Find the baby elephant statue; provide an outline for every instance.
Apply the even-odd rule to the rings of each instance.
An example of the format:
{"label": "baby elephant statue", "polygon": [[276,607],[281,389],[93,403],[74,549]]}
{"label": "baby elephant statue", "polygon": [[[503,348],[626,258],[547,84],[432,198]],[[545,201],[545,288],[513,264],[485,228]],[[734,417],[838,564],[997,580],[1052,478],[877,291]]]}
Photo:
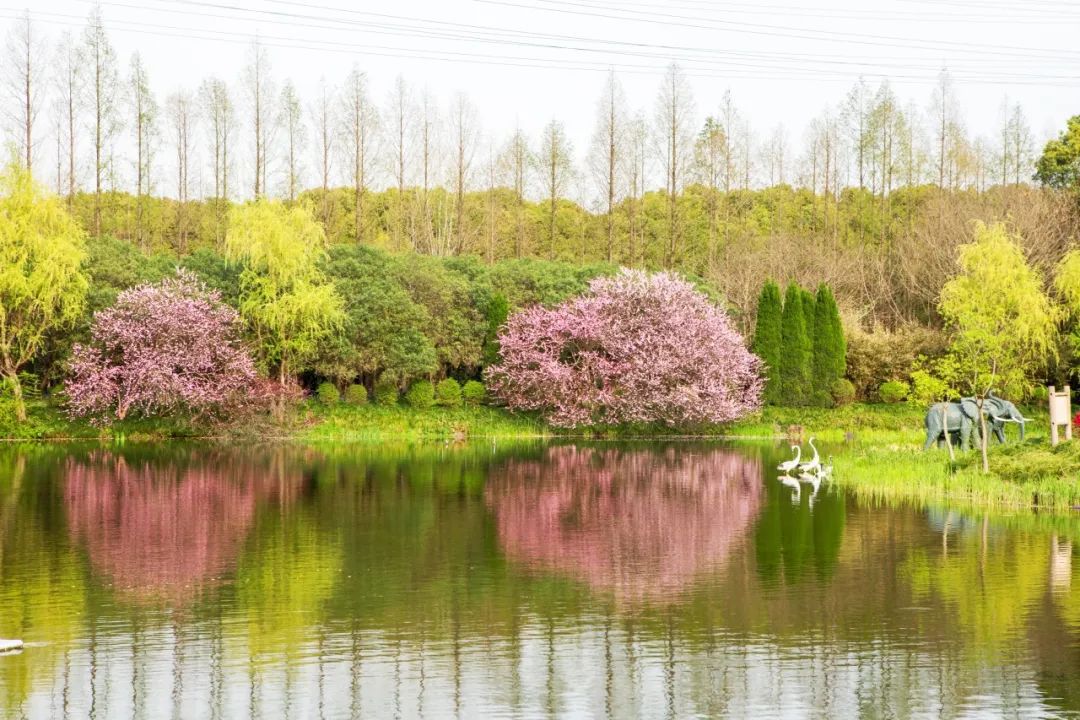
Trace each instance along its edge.
{"label": "baby elephant statue", "polygon": [[950,435],[950,442],[958,444],[963,451],[970,447],[972,437],[979,432],[978,413],[976,404],[966,399],[960,402],[943,402],[932,405],[925,416],[924,423],[926,434],[924,450],[928,449],[936,442],[939,448],[944,441],[946,428]]}

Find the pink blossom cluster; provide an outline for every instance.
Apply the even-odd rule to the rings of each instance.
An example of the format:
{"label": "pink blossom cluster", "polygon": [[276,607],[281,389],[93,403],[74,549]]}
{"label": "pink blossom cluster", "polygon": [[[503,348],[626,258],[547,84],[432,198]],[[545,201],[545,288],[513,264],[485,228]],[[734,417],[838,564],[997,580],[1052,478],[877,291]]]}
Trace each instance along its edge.
{"label": "pink blossom cluster", "polygon": [[244,401],[256,377],[252,359],[240,341],[240,318],[236,311],[222,303],[218,294],[205,288],[193,274],[179,269],[176,276],[156,284],[139,286],[122,292],[113,307],[95,314],[89,344],[75,346],[67,386],[70,411],[73,415],[123,419],[133,412],[148,416],[179,411],[198,415],[218,413]]}
{"label": "pink blossom cluster", "polygon": [[499,335],[502,359],[485,372],[489,391],[512,410],[540,411],[552,424],[567,427],[659,422],[672,426],[731,422],[760,407],[762,386],[760,359],[748,351],[724,311],[676,274],[622,270],[616,277],[593,279],[589,293],[554,308],[532,307],[511,316]]}

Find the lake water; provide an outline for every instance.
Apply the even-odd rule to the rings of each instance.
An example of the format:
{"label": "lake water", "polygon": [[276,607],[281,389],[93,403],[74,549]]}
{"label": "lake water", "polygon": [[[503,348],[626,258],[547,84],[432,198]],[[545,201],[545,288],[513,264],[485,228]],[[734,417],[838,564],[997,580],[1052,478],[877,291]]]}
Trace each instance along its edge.
{"label": "lake water", "polygon": [[0,448],[0,636],[26,640],[24,653],[0,657],[0,717],[213,718],[882,717],[1063,716],[1080,710],[1080,560],[1073,560],[1077,522],[1067,517],[988,517],[933,509],[868,505],[831,487],[794,493],[776,480],[775,464],[787,454],[770,445],[664,444],[522,444],[489,442],[456,447],[124,447],[37,446]]}

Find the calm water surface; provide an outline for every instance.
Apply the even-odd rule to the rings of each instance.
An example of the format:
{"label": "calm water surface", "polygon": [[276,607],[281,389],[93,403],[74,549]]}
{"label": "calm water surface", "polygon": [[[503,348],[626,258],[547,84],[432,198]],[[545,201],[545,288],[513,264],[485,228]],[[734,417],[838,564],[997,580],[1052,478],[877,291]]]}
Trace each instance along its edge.
{"label": "calm water surface", "polygon": [[20,637],[29,644],[23,654],[0,657],[0,717],[183,718],[911,717],[1029,717],[1074,715],[1080,708],[1080,560],[1074,563],[1073,538],[1080,548],[1080,522],[1067,517],[988,517],[931,509],[866,504],[831,487],[795,495],[775,479],[779,453],[773,446],[700,444],[483,444],[455,446],[224,449],[200,446],[106,448],[38,446],[0,449],[0,637]]}

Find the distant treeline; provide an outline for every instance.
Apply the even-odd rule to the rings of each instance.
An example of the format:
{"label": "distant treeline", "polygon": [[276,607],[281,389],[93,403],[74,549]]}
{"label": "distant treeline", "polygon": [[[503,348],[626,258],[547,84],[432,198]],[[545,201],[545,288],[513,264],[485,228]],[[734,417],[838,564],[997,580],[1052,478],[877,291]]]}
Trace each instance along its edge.
{"label": "distant treeline", "polygon": [[[955,269],[955,247],[972,239],[973,220],[1004,220],[1021,235],[1034,264],[1050,268],[1080,234],[1080,208],[1071,192],[1025,186],[996,187],[986,191],[943,191],[931,186],[900,189],[882,197],[852,188],[833,198],[786,186],[724,193],[694,184],[678,197],[684,239],[670,257],[667,196],[662,192],[648,192],[641,200],[624,200],[614,209],[609,243],[609,216],[560,199],[552,226],[548,204],[530,201],[505,188],[465,193],[463,204],[464,228],[454,227],[455,197],[445,190],[410,188],[401,196],[396,189],[365,193],[358,225],[356,196],[351,188],[305,191],[296,202],[309,203],[333,245],[364,245],[395,253],[412,252],[443,257],[474,256],[490,263],[508,259],[537,258],[577,264],[601,263],[655,269],[668,267],[702,278],[724,296],[745,335],[751,334],[758,293],[766,280],[793,281],[810,288],[825,283],[832,288],[842,311],[869,329],[877,325],[893,328],[912,322],[934,325],[937,293]],[[124,240],[146,252],[184,255],[200,248],[219,249],[226,232],[230,201],[179,201],[115,192],[102,196],[101,235]],[[69,203],[83,227],[93,227],[94,196],[79,193]]]}

